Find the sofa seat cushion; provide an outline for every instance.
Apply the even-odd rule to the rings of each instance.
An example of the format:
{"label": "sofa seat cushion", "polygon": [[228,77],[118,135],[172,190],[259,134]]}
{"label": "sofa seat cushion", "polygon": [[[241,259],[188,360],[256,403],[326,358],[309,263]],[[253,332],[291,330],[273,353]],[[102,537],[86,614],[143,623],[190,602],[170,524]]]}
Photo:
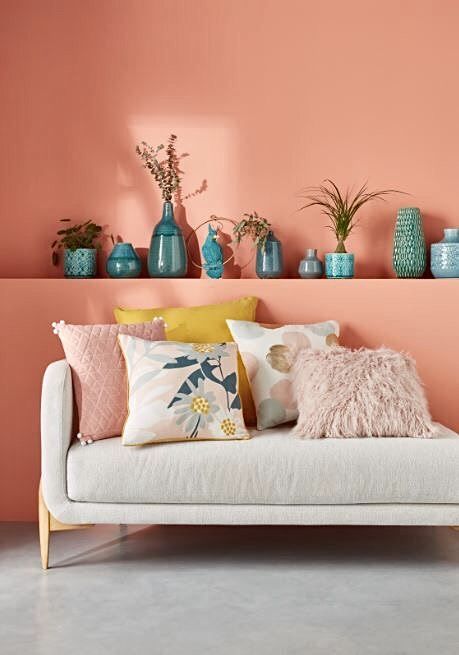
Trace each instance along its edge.
{"label": "sofa seat cushion", "polygon": [[252,440],[221,442],[208,441],[158,444],[140,447],[123,448],[120,438],[107,439],[83,448],[77,442],[68,451],[67,470],[68,497],[73,501],[110,503],[299,504],[438,503],[459,503],[459,435],[441,426],[433,439],[384,438],[301,440],[293,436],[287,426],[254,433]]}

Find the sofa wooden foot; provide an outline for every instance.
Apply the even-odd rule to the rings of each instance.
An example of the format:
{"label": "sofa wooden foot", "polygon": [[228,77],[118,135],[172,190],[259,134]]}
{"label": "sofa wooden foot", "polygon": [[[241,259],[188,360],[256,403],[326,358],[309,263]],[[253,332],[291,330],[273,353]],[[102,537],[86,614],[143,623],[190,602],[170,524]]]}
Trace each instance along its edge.
{"label": "sofa wooden foot", "polygon": [[457,531],[459,531],[459,526],[450,526],[451,529]]}
{"label": "sofa wooden foot", "polygon": [[39,486],[38,501],[39,532],[40,550],[42,567],[45,571],[48,568],[49,556],[50,515],[49,511],[45,504],[42,494],[41,485],[41,481]]}
{"label": "sofa wooden foot", "polygon": [[40,548],[42,567],[45,570],[49,568],[49,543],[50,533],[59,531],[80,529],[94,526],[91,524],[65,524],[57,520],[49,511],[43,498],[42,492],[41,481],[40,481],[38,497],[39,532]]}

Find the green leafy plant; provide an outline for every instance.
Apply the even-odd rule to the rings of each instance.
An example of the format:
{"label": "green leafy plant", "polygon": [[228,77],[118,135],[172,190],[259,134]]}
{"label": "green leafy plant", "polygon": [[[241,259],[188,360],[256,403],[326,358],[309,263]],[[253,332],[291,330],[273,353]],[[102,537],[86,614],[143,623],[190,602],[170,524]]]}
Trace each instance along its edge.
{"label": "green leafy plant", "polygon": [[164,201],[171,202],[173,195],[179,188],[181,180],[179,165],[179,158],[176,151],[175,144],[177,139],[177,135],[171,134],[166,147],[166,156],[162,161],[158,157],[159,153],[165,148],[164,143],[154,147],[143,141],[136,147],[136,152],[143,162],[144,167],[148,169],[153,176],[159,187]]}
{"label": "green leafy plant", "polygon": [[[91,219],[82,223],[63,228],[57,231],[58,238],[51,244],[52,252],[52,263],[57,266],[59,260],[58,251],[63,248],[74,251],[81,248],[90,248],[101,247],[96,242],[102,235],[102,227],[96,224]],[[71,219],[60,219],[60,223],[69,223]]]}
{"label": "green leafy plant", "polygon": [[334,233],[337,241],[336,253],[346,253],[345,242],[358,223],[355,217],[359,209],[372,200],[383,199],[387,195],[393,193],[404,193],[393,189],[380,190],[369,192],[366,182],[354,195],[347,189],[343,194],[331,179],[326,179],[321,185],[314,187],[308,187],[305,191],[305,195],[299,196],[310,202],[300,208],[300,211],[313,206],[319,206],[323,213],[329,217],[330,223],[327,227]]}
{"label": "green leafy plant", "polygon": [[239,244],[246,237],[250,238],[255,244],[259,248],[264,251],[267,237],[271,231],[271,225],[268,220],[258,215],[258,213],[254,211],[253,213],[245,213],[240,221],[234,227],[233,231],[237,243]]}

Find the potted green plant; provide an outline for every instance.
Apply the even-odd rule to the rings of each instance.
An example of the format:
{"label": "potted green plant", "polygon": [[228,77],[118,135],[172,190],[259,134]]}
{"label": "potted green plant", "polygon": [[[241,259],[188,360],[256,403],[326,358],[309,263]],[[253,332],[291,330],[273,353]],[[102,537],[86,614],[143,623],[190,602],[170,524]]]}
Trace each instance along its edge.
{"label": "potted green plant", "polygon": [[242,218],[235,226],[233,230],[236,242],[239,244],[244,238],[248,238],[252,240],[257,248],[256,257],[256,272],[258,277],[271,279],[281,277],[283,269],[282,244],[274,235],[270,222],[254,211],[253,213],[245,213]]}
{"label": "potted green plant", "polygon": [[[102,235],[102,227],[90,220],[81,223],[72,225],[57,231],[58,238],[51,244],[52,252],[52,261],[55,266],[59,263],[59,251],[63,249],[64,276],[70,278],[91,278],[96,276],[97,270],[97,251],[100,246],[98,241]],[[71,219],[60,219],[60,223],[69,223]]]}
{"label": "potted green plant", "polygon": [[188,263],[186,247],[181,228],[175,221],[172,199],[179,189],[181,180],[179,165],[179,158],[176,152],[176,135],[171,134],[168,140],[165,159],[159,160],[160,153],[165,148],[164,144],[154,147],[144,141],[136,146],[136,152],[158,185],[163,199],[163,208],[162,217],[155,227],[152,235],[148,257],[148,269],[150,277],[165,277],[169,278],[184,277],[187,272]]}
{"label": "potted green plant", "polygon": [[327,278],[354,278],[354,254],[346,252],[345,242],[357,224],[356,215],[359,210],[370,201],[377,199],[383,199],[387,195],[393,193],[401,193],[393,189],[369,191],[365,183],[354,195],[348,190],[341,192],[336,184],[331,179],[326,179],[321,185],[307,188],[301,197],[308,201],[300,210],[314,206],[318,206],[329,219],[328,227],[335,235],[337,242],[336,250],[332,253],[325,253],[325,270]]}

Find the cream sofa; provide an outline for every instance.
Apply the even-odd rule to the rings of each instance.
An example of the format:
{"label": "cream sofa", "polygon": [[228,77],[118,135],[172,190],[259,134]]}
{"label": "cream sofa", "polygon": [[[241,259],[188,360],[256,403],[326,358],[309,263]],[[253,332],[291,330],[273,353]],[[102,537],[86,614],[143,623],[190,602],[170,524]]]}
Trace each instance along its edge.
{"label": "cream sofa", "polygon": [[290,435],[288,426],[255,433],[249,441],[174,443],[125,448],[118,437],[102,440],[83,448],[75,438],[72,428],[73,401],[71,371],[66,361],[62,360],[49,365],[44,375],[41,406],[42,472],[40,498],[40,536],[43,568],[48,568],[49,531],[73,528],[89,523],[158,524],[279,524],[298,525],[348,524],[363,525],[459,525],[459,435],[441,426],[435,439],[395,439],[300,440]]}

